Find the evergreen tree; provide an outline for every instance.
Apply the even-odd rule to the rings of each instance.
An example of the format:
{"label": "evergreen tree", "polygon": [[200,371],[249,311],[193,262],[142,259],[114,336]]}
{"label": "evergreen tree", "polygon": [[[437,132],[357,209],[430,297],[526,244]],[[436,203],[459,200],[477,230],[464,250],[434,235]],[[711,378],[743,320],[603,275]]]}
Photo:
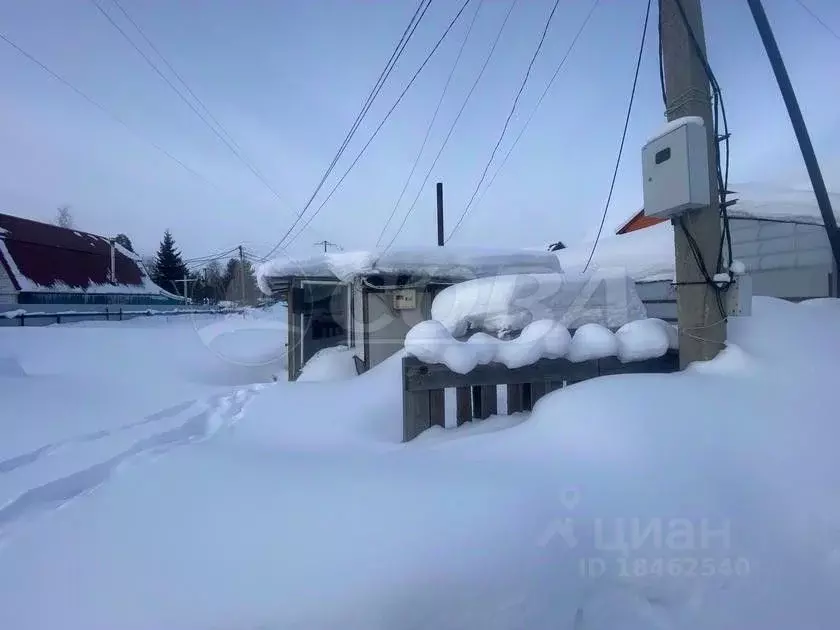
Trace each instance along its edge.
{"label": "evergreen tree", "polygon": [[179,251],[175,246],[175,242],[169,230],[166,230],[157,253],[152,274],[153,281],[164,289],[180,294],[184,293],[183,282],[177,282],[188,276],[188,271]]}

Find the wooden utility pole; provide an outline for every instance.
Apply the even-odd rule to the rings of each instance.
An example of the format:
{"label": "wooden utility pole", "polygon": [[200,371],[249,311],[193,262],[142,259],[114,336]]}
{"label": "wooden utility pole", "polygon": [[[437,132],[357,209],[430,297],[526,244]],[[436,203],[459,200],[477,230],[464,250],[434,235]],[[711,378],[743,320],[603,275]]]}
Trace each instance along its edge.
{"label": "wooden utility pole", "polygon": [[437,214],[437,242],[438,246],[443,246],[445,241],[444,234],[444,216],[443,193],[443,183],[438,181],[436,186]]}
{"label": "wooden utility pole", "polygon": [[240,288],[241,303],[244,307],[245,303],[245,262],[243,246],[241,245],[238,247],[240,263],[239,268]]}
{"label": "wooden utility pole", "polygon": [[109,273],[109,281],[114,284],[117,284],[115,258],[115,242],[113,238],[110,238],[109,241],[110,250]]}
{"label": "wooden utility pole", "polygon": [[328,247],[332,247],[339,248],[338,245],[327,240],[322,240],[313,244],[319,247],[323,246],[323,252],[326,253],[328,252]]}
{"label": "wooden utility pole", "polygon": [[[717,140],[714,133],[709,80],[691,35],[686,26],[687,22],[704,58],[706,49],[700,0],[659,0],[662,52],[667,99],[666,112],[668,121],[688,116],[698,116],[703,119],[708,136],[710,206],[685,213],[672,221],[674,227],[680,364],[682,369],[693,361],[713,359],[724,346],[726,339],[726,321],[718,306],[715,289],[707,283],[691,249],[689,239],[681,226],[681,219],[686,229],[696,242],[701,256],[710,275],[714,277],[721,240],[721,224],[718,205],[719,199],[716,164],[717,160]],[[686,13],[683,19],[680,8]]]}
{"label": "wooden utility pole", "polygon": [[194,278],[190,278],[186,274],[183,279],[177,280],[173,280],[173,283],[176,287],[177,292],[177,284],[180,283],[182,284],[182,295],[185,299],[185,301],[189,301],[189,283],[198,281]]}

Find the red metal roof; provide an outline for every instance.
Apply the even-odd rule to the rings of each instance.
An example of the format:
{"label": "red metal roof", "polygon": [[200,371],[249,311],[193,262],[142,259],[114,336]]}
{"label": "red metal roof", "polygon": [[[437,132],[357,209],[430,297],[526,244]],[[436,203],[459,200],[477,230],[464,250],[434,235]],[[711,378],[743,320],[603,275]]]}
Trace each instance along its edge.
{"label": "red metal roof", "polygon": [[[46,288],[57,284],[76,288],[84,288],[92,284],[109,284],[111,248],[108,240],[100,236],[0,213],[0,237],[11,260],[2,262],[19,290],[28,290],[26,280]],[[145,274],[138,262],[120,252],[118,247],[115,257],[116,284],[143,287]],[[4,256],[0,250],[0,260]],[[19,274],[14,273],[15,268]]]}
{"label": "red metal roof", "polygon": [[641,209],[633,215],[618,228],[616,230],[616,235],[626,234],[641,229],[653,226],[668,220],[657,217],[649,217],[644,213],[644,209]]}

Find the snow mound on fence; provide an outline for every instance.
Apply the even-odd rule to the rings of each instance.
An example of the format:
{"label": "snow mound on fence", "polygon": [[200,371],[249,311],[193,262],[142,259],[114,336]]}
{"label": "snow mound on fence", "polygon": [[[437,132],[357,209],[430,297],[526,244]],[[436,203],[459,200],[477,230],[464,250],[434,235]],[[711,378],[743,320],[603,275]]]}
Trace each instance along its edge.
{"label": "snow mound on fence", "polygon": [[594,272],[590,274],[571,276],[560,273],[543,273],[507,275],[472,280],[447,287],[435,299],[431,310],[432,319],[439,321],[456,337],[461,337],[471,328],[493,333],[523,330],[528,324],[543,319],[556,320],[568,328],[577,328],[588,323],[595,323],[611,328],[617,328],[630,321],[646,318],[647,312],[636,290],[634,280],[623,274]]}
{"label": "snow mound on fence", "polygon": [[576,330],[574,337],[562,323],[546,318],[529,323],[514,339],[499,339],[480,331],[464,341],[457,340],[443,323],[433,319],[418,323],[406,335],[405,352],[425,363],[438,363],[446,365],[452,371],[463,374],[470,372],[478,365],[500,363],[511,369],[535,363],[541,359],[555,359],[564,357],[573,362],[579,362],[615,356],[623,362],[638,361],[662,356],[670,349],[676,348],[677,338],[675,329],[664,321],[656,319],[637,320],[629,322],[613,333],[610,329],[595,323],[588,323]]}

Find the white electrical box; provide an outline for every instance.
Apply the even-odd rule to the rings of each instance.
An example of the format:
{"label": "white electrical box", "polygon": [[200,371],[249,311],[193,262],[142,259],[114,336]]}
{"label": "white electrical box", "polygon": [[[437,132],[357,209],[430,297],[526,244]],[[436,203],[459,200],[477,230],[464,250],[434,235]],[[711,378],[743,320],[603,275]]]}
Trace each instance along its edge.
{"label": "white electrical box", "polygon": [[648,141],[642,150],[644,211],[646,216],[668,218],[690,210],[706,207],[710,204],[709,162],[707,132],[702,118],[693,116],[678,119],[667,124],[659,134]]}
{"label": "white electrical box", "polygon": [[416,289],[399,289],[392,292],[392,305],[395,310],[408,310],[415,309],[417,305],[416,294]]}
{"label": "white electrical box", "polygon": [[750,316],[752,303],[752,284],[750,275],[734,275],[733,282],[728,288],[726,292],[726,308],[728,316],[739,317]]}

